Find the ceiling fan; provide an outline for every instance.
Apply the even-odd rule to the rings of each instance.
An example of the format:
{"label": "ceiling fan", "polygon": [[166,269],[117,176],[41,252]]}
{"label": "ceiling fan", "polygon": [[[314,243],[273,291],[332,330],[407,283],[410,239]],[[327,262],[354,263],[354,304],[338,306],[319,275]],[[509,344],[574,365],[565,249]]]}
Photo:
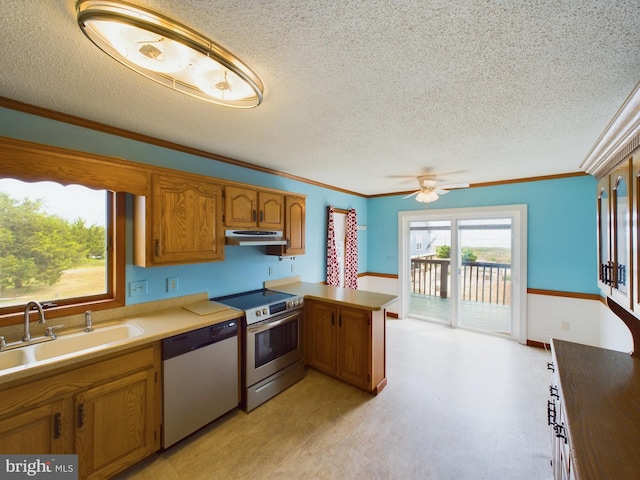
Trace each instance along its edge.
{"label": "ceiling fan", "polygon": [[448,193],[448,189],[466,188],[470,185],[467,183],[445,184],[439,184],[435,179],[435,175],[423,175],[416,177],[420,186],[420,189],[402,198],[409,198],[416,195],[416,200],[423,203],[430,203],[438,200],[439,196]]}

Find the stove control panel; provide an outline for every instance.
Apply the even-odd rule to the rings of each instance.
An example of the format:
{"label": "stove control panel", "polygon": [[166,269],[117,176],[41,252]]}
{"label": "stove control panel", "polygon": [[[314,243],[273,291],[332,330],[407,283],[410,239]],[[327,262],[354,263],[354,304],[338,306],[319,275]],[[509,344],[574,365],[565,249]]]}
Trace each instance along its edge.
{"label": "stove control panel", "polygon": [[262,306],[245,312],[247,324],[250,324],[267,320],[279,314],[289,312],[287,311],[299,310],[303,308],[303,297],[291,297],[293,298],[280,302],[271,304],[266,306]]}

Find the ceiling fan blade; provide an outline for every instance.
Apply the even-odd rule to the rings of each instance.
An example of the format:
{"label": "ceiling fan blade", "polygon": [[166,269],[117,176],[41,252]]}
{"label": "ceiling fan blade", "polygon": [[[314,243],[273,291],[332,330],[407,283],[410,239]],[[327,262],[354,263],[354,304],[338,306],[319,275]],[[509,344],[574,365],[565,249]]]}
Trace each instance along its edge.
{"label": "ceiling fan blade", "polygon": [[438,188],[437,187],[434,191],[439,195],[443,195],[449,193],[449,191],[444,189]]}
{"label": "ceiling fan blade", "polygon": [[439,185],[439,188],[446,189],[452,189],[465,188],[469,187],[469,183],[455,183],[457,184],[453,184]]}
{"label": "ceiling fan blade", "polygon": [[419,193],[421,192],[419,191],[415,191],[417,192],[414,192],[410,194],[403,197],[401,198],[404,199],[409,198],[414,196],[418,194]]}

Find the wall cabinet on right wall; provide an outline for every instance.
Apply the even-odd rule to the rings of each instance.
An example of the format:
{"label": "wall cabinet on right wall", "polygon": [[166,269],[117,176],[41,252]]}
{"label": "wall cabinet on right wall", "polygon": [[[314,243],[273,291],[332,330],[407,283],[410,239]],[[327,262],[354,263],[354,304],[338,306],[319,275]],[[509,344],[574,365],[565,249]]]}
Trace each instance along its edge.
{"label": "wall cabinet on right wall", "polygon": [[640,211],[639,197],[640,189],[640,157],[635,152],[613,168],[610,172],[598,180],[597,193],[598,263],[599,263],[598,282],[601,291],[621,306],[640,315],[640,310],[637,272],[639,273],[637,253],[639,228],[635,222]]}

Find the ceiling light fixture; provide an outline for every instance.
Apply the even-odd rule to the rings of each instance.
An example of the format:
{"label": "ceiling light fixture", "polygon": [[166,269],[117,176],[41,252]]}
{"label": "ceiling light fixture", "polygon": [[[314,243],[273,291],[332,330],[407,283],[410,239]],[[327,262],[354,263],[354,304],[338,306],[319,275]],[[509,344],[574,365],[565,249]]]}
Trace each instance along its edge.
{"label": "ceiling light fixture", "polygon": [[254,72],[245,64],[228,51],[195,31],[168,18],[145,9],[118,0],[79,0],[76,5],[78,24],[86,36],[98,47],[119,62],[150,79],[175,90],[212,103],[239,108],[251,108],[261,104],[263,97],[263,84]]}
{"label": "ceiling light fixture", "polygon": [[418,193],[416,197],[416,200],[423,203],[430,203],[435,201],[438,200],[439,196],[434,190],[426,189],[424,189]]}

